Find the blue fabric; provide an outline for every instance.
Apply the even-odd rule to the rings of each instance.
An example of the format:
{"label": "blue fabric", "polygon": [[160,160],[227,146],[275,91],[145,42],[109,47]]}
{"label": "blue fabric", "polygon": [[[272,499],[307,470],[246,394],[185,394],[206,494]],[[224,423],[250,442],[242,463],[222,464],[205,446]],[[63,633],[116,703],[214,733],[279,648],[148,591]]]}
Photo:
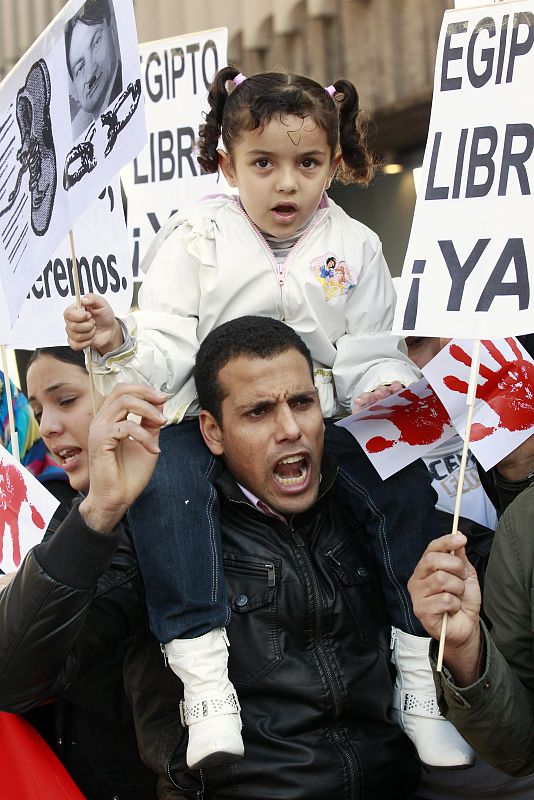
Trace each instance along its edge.
{"label": "blue fabric", "polygon": [[336,488],[340,501],[348,505],[354,517],[365,527],[370,539],[391,624],[410,634],[427,635],[414,613],[406,583],[429,542],[443,533],[435,507],[437,496],[431,485],[430,477],[423,462],[418,460],[385,480],[379,476],[365,453],[353,436],[345,429],[335,425],[332,420],[325,420],[325,450],[341,466]]}
{"label": "blue fabric", "polygon": [[147,488],[129,510],[129,519],[134,543],[145,586],[151,630],[162,644],[176,638],[194,638],[226,625],[229,619],[229,610],[226,600],[219,520],[219,503],[213,482],[221,472],[221,462],[210,453],[203,441],[196,418],[162,429],[160,440],[161,453],[151,480]]}
{"label": "blue fabric", "polygon": [[[67,480],[67,476],[63,469],[56,464],[50,456],[44,443],[40,436],[39,427],[27,398],[10,382],[14,415],[19,447],[20,461],[42,484],[52,480]],[[12,449],[7,397],[4,374],[0,370],[0,444],[11,453]]]}

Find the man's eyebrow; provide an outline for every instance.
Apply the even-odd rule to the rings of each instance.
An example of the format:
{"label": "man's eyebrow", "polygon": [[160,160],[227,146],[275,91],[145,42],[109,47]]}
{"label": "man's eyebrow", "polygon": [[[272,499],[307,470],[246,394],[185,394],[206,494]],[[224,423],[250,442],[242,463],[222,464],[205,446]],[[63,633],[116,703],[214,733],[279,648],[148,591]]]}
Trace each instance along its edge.
{"label": "man's eyebrow", "polygon": [[[275,405],[280,401],[276,398],[258,398],[258,399],[235,406],[239,412],[246,412],[246,411],[261,407],[269,407]],[[294,393],[288,394],[285,398],[285,402],[292,402],[309,398],[316,398],[318,395],[318,390],[314,387],[308,390],[296,391]]]}
{"label": "man's eyebrow", "polygon": [[242,413],[250,410],[262,407],[266,407],[274,405],[276,401],[272,399],[268,399],[258,399],[243,403],[236,406],[238,412]]}

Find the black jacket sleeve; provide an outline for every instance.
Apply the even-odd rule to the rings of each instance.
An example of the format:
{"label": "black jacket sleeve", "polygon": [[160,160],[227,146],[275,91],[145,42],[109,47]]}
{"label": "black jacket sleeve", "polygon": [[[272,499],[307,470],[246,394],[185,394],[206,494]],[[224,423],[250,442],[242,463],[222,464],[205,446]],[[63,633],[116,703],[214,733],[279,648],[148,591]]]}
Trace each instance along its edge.
{"label": "black jacket sleeve", "polygon": [[[125,594],[132,580],[140,577],[129,540],[121,524],[109,535],[95,532],[84,524],[76,504],[63,522],[53,534],[30,551],[11,583],[0,594],[0,710],[22,712],[60,696],[69,688],[74,678],[100,661],[107,646],[100,632],[110,631],[110,636],[127,635],[133,628],[127,609],[137,610],[135,592],[131,602]],[[107,625],[102,624],[102,615],[106,616]]]}

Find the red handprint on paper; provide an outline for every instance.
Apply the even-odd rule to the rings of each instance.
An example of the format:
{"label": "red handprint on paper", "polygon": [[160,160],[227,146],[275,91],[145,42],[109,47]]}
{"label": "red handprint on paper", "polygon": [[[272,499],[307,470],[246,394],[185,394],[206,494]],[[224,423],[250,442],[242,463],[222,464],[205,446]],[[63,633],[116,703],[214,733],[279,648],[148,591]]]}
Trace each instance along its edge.
{"label": "red handprint on paper", "polygon": [[[485,401],[495,412],[499,419],[497,427],[512,431],[526,430],[534,425],[534,364],[524,358],[514,338],[507,338],[506,341],[516,358],[509,361],[491,340],[483,340],[482,344],[499,366],[495,371],[481,363],[479,372],[486,382],[477,386],[476,397]],[[480,441],[495,432],[496,427],[488,427],[480,423],[474,423],[471,428],[470,438],[474,441]],[[444,377],[444,384],[452,391],[467,394],[468,383],[452,375]],[[449,349],[453,359],[470,367],[472,359],[458,344],[452,344]]]}
{"label": "red handprint on paper", "polygon": [[3,543],[6,523],[9,527],[12,541],[13,563],[18,567],[21,559],[19,529],[19,519],[21,510],[24,503],[30,504],[32,520],[35,526],[41,530],[45,528],[45,523],[41,515],[35,507],[28,501],[27,488],[20,470],[12,464],[0,464],[0,563],[3,558]]}
{"label": "red handprint on paper", "polygon": [[367,441],[365,448],[370,453],[376,453],[381,452],[401,442],[411,445],[429,445],[439,440],[450,421],[448,413],[439,399],[427,383],[430,393],[424,397],[420,397],[408,389],[399,392],[398,396],[411,402],[406,405],[393,405],[384,409],[377,405],[371,406],[369,410],[379,410],[381,415],[361,417],[360,419],[370,420],[382,418],[390,420],[400,432],[399,438],[395,440],[385,438],[381,436],[376,436]]}

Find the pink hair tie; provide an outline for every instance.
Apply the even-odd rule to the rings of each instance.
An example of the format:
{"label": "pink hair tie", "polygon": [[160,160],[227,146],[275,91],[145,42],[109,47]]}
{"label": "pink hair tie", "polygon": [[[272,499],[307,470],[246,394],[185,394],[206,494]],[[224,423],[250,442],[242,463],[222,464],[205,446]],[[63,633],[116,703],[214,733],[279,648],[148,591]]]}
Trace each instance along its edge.
{"label": "pink hair tie", "polygon": [[325,86],[325,91],[333,98],[336,92],[336,89],[334,85],[330,85],[326,87]]}
{"label": "pink hair tie", "polygon": [[233,78],[233,82],[236,87],[243,83],[246,79],[247,79],[245,75],[241,73],[240,73]]}

